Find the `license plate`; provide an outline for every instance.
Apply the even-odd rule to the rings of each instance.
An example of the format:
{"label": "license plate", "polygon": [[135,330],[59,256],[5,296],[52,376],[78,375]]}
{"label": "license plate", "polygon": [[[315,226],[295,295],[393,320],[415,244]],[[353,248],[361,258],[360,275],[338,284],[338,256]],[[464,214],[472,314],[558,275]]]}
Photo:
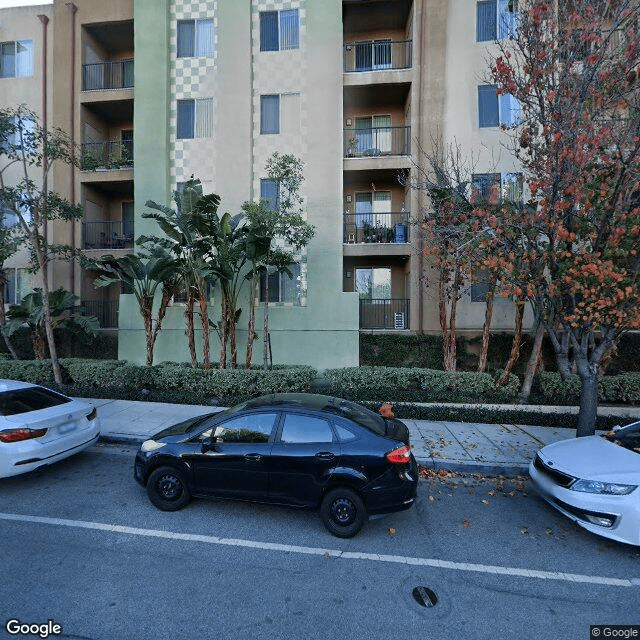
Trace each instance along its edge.
{"label": "license plate", "polygon": [[59,433],[65,433],[73,430],[77,427],[76,423],[72,422],[73,423],[68,423],[60,426],[59,429]]}

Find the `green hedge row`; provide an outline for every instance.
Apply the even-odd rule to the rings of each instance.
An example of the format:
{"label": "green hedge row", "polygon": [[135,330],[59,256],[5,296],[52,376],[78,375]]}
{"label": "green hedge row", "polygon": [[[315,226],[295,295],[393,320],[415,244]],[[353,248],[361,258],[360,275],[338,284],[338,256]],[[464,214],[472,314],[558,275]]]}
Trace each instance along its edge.
{"label": "green hedge row", "polygon": [[[640,404],[640,373],[627,373],[615,375],[607,375],[600,377],[598,395],[600,402],[623,404]],[[563,380],[559,374],[550,372],[541,372],[539,377],[540,391],[547,404],[554,404],[562,405],[579,403],[581,388],[581,382],[579,376],[573,375],[567,380]]]}
{"label": "green hedge row", "polygon": [[[236,401],[259,395],[282,392],[308,392],[318,372],[311,367],[300,366],[282,367],[267,371],[256,369],[208,369],[194,369],[185,364],[165,363],[151,367],[134,365],[124,361],[106,360],[60,359],[63,374],[64,390],[72,395],[121,398],[135,398],[176,402],[205,403],[221,403],[226,400]],[[26,381],[55,387],[50,361],[17,361],[2,359],[0,363],[0,377]]]}
{"label": "green hedge row", "polygon": [[494,378],[490,374],[471,372],[447,372],[431,369],[415,368],[363,366],[359,367],[327,370],[325,376],[329,382],[329,393],[356,400],[427,402],[508,402],[514,401],[519,389],[519,380],[515,375],[511,375],[506,385],[497,388]]}

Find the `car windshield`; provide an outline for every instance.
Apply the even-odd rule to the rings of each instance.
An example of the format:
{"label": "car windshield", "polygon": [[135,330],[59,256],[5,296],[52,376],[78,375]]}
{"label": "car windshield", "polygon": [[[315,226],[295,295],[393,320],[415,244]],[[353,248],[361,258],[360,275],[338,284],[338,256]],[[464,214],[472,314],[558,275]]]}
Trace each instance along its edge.
{"label": "car windshield", "polygon": [[5,416],[17,415],[29,412],[48,408],[70,402],[70,399],[47,389],[36,387],[8,391],[0,393],[0,415]]}
{"label": "car windshield", "polygon": [[640,453],[640,420],[620,429],[607,432],[604,437],[611,441],[637,453]]}

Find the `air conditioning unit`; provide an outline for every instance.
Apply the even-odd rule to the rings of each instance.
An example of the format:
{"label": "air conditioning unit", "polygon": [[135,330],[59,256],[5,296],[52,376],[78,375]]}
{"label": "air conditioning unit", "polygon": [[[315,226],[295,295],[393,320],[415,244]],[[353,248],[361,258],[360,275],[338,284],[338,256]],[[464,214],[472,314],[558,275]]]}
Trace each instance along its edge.
{"label": "air conditioning unit", "polygon": [[396,312],[394,315],[394,328],[397,329],[405,329],[405,313],[403,312]]}

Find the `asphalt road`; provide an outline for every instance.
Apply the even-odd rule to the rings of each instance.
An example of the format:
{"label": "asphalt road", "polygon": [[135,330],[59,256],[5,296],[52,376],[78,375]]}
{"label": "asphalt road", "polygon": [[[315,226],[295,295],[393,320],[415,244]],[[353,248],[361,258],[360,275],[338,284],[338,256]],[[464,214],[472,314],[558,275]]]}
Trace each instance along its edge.
{"label": "asphalt road", "polygon": [[[356,538],[346,541],[330,536],[315,513],[242,503],[195,501],[177,514],[157,511],[132,477],[133,447],[100,445],[42,472],[0,481],[0,637],[46,637],[44,628],[35,635],[11,635],[5,623],[61,625],[63,633],[47,637],[104,640],[237,638],[420,639],[474,638],[589,639],[592,624],[640,624],[640,549],[594,537],[563,518],[534,495],[526,479],[490,480],[469,477],[425,478],[420,483],[418,504],[410,511],[382,517],[368,523]],[[417,586],[431,589],[437,599],[435,606],[421,607],[411,594]]]}

